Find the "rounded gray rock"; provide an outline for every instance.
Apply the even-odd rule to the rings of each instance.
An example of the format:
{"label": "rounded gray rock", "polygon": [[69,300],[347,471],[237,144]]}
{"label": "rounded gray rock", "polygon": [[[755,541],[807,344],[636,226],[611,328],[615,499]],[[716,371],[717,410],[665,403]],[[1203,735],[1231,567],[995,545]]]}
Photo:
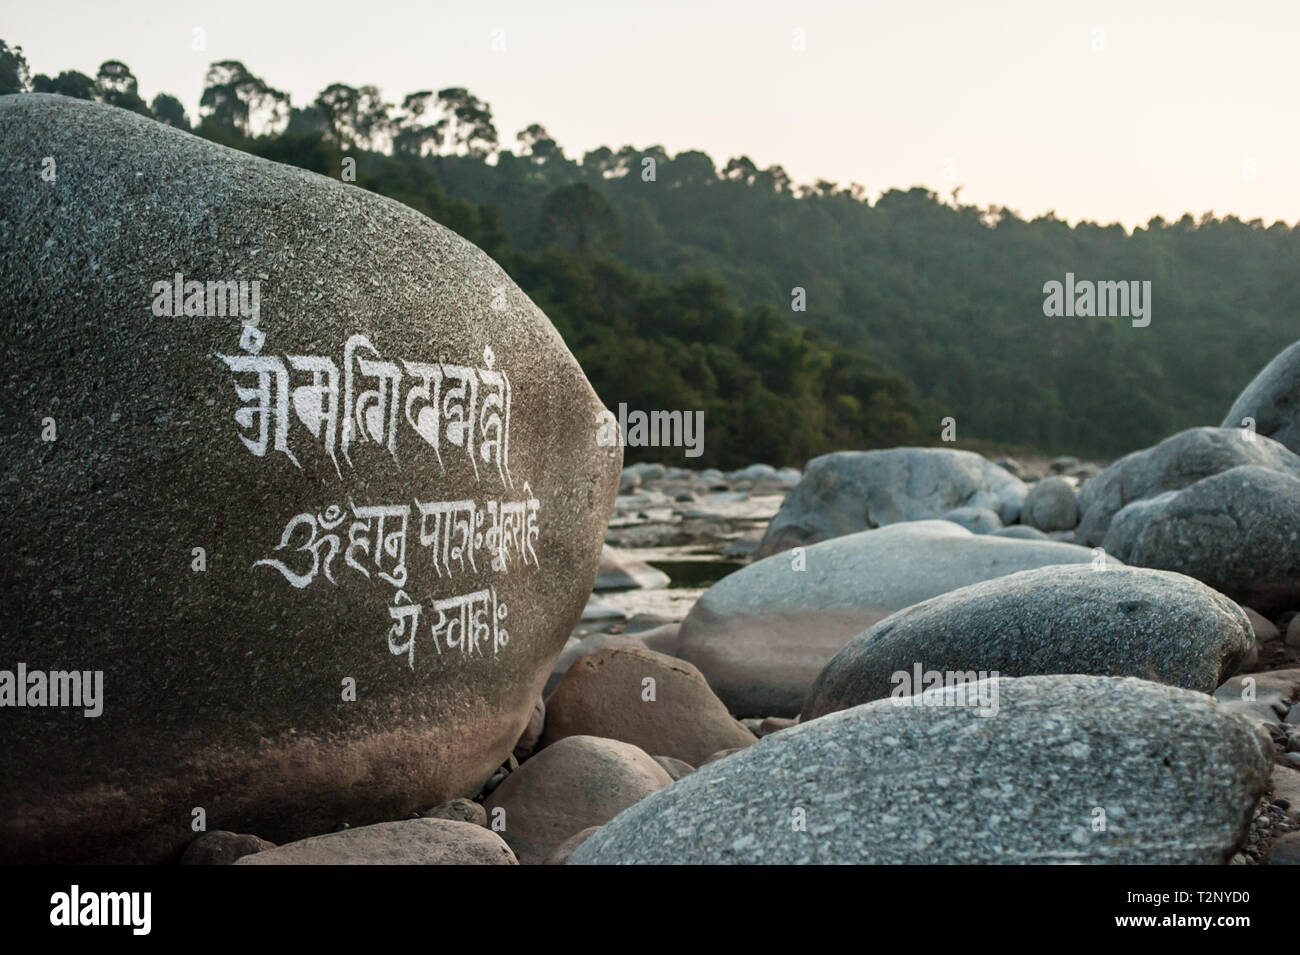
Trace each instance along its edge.
{"label": "rounded gray rock", "polygon": [[950,521],[959,525],[976,534],[987,534],[1001,529],[1003,525],[997,513],[988,507],[960,507],[947,512],[941,515],[941,519]]}
{"label": "rounded gray rock", "polygon": [[1077,525],[1079,517],[1074,488],[1068,480],[1057,475],[1040,480],[1030,487],[1022,505],[1020,517],[1021,523],[1045,532],[1073,530]]}
{"label": "rounded gray rock", "polygon": [[862,452],[835,452],[810,461],[798,483],[791,489],[769,526],[755,556],[766,557],[788,549],[899,522],[938,518],[959,507],[989,508],[1007,525],[1016,521],[1026,489],[1025,483],[976,453],[953,449],[904,447]]}
{"label": "rounded gray rock", "polygon": [[1101,545],[1112,519],[1122,508],[1135,501],[1184,488],[1204,478],[1239,466],[1256,465],[1282,471],[1300,478],[1300,457],[1283,445],[1263,435],[1251,435],[1249,440],[1240,428],[1199,427],[1180,432],[1151,447],[1122,457],[1099,475],[1085,482],[1078,491],[1077,500],[1080,516],[1076,539],[1084,546]]}
{"label": "rounded gray rock", "polygon": [[1104,541],[1104,549],[1126,563],[1176,571],[1200,580],[1235,600],[1269,615],[1300,606],[1300,477],[1263,467],[1245,465],[1203,479],[1178,492],[1124,509],[1117,515]]}
{"label": "rounded gray rock", "polygon": [[813,685],[803,708],[802,721],[885,697],[913,695],[926,689],[927,680],[950,673],[967,674],[971,678],[1067,674],[1132,676],[1212,694],[1253,647],[1254,637],[1248,617],[1234,602],[1192,578],[1169,572],[1123,566],[1099,571],[1088,565],[1062,565],[1020,572],[946,593],[895,613],[853,639],[832,659]]}
{"label": "rounded gray rock", "polygon": [[499,835],[475,823],[437,818],[420,818],[352,828],[309,838],[240,858],[235,865],[519,865],[514,854]]}
{"label": "rounded gray rock", "polygon": [[801,724],[710,765],[618,814],[574,852],[570,864],[960,864],[1025,863],[1224,864],[1244,838],[1257,800],[1268,784],[1271,761],[1268,742],[1245,720],[1225,713],[1205,694],[1129,678],[1069,675],[991,679],[967,690],[995,703],[995,713],[963,702],[955,690],[929,695],[929,705],[900,705],[884,699]]}
{"label": "rounded gray rock", "polygon": [[[102,672],[102,715],[85,719],[80,709],[7,709],[0,758],[0,861],[158,862],[178,856],[190,837],[191,809],[204,807],[208,826],[291,842],[348,820],[357,825],[404,816],[414,807],[474,793],[509,754],[592,586],[621,465],[620,450],[597,444],[601,404],[553,325],[485,253],[409,207],[340,181],[238,152],[124,110],[53,95],[0,96],[0,262],[6,300],[0,319],[6,350],[22,367],[0,384],[0,483],[11,519],[3,550],[7,667]],[[38,175],[43,156],[57,158],[57,180]]]}
{"label": "rounded gray rock", "polygon": [[1224,428],[1243,428],[1244,419],[1253,419],[1255,432],[1269,437],[1287,447],[1293,452],[1300,453],[1300,342],[1296,342],[1275,356],[1246,387],[1233,404],[1222,423]]}
{"label": "rounded gray rock", "polygon": [[829,660],[852,638],[891,613],[926,599],[984,580],[1045,565],[1083,563],[1094,559],[1089,550],[1061,542],[1006,539],[992,535],[975,535],[953,522],[937,520],[900,523],[827,541],[757,561],[725,577],[702,595],[681,625],[675,653],[696,666],[734,716],[797,716],[810,686]]}
{"label": "rounded gray rock", "polygon": [[240,834],[222,830],[211,830],[199,834],[186,848],[180,860],[181,865],[228,865],[245,856],[266,850],[276,848],[274,844],[252,834]]}

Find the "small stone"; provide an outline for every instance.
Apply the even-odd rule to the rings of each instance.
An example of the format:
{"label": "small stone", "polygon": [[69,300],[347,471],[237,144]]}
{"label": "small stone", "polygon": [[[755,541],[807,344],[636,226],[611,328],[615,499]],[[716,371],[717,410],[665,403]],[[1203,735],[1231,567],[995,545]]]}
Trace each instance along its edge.
{"label": "small stone", "polygon": [[561,843],[585,828],[602,825],[636,802],[673,782],[664,768],[638,747],[614,740],[585,736],[569,736],[541,750],[515,773],[511,773],[483,804],[494,820],[498,809],[503,810],[505,825],[503,835],[524,865],[542,864]]}
{"label": "small stone", "polygon": [[515,856],[500,836],[480,826],[446,819],[421,818],[366,826],[298,841],[241,858],[236,865],[410,865],[518,865]]}
{"label": "small stone", "polygon": [[1288,647],[1296,648],[1300,648],[1300,615],[1292,618],[1287,628],[1285,642]]}
{"label": "small stone", "polygon": [[1251,623],[1256,639],[1263,643],[1267,643],[1277,639],[1280,635],[1278,628],[1269,620],[1250,607],[1242,606]]}
{"label": "small stone", "polygon": [[756,736],[733,718],[693,664],[642,648],[614,646],[601,649],[576,661],[547,700],[548,713],[541,747],[547,747],[566,737],[598,737],[633,744],[647,752],[669,755],[693,765],[719,749],[744,747],[756,741]]}
{"label": "small stone", "polygon": [[1053,476],[1039,481],[1030,488],[1021,507],[1020,518],[1022,524],[1047,532],[1072,530],[1077,526],[1079,517],[1073,485],[1065,477]]}
{"label": "small stone", "polygon": [[700,763],[701,767],[708,764],[725,758],[735,753],[742,751],[746,747],[739,747],[720,750],[714,753]]}
{"label": "small stone", "polygon": [[766,717],[760,722],[758,730],[756,734],[761,738],[794,726],[798,724],[798,720],[784,717]]}
{"label": "small stone", "polygon": [[673,781],[683,778],[696,771],[694,767],[682,760],[669,756],[657,755],[652,758],[665,770]]}
{"label": "small stone", "polygon": [[181,865],[228,865],[245,856],[276,847],[275,844],[249,834],[239,834],[223,830],[214,830],[199,834],[187,847],[180,861]]}
{"label": "small stone", "polygon": [[584,829],[565,840],[545,859],[544,865],[565,865],[575,850],[592,835],[599,830],[600,826],[592,826]]}
{"label": "small stone", "polygon": [[467,798],[458,798],[426,810],[419,814],[419,817],[444,819],[471,823],[481,826],[487,826],[487,813],[481,804]]}
{"label": "small stone", "polygon": [[1300,832],[1293,832],[1281,836],[1272,846],[1267,857],[1267,865],[1300,865]]}
{"label": "small stone", "polygon": [[544,731],[546,712],[544,701],[540,697],[535,701],[533,711],[528,722],[515,745],[512,756],[517,762],[522,762],[531,756],[536,749]]}

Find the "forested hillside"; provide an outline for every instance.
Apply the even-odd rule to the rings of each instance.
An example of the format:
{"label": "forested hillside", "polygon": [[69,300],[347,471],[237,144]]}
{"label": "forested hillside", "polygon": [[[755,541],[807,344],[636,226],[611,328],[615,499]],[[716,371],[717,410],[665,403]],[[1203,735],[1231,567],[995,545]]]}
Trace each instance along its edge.
{"label": "forested hillside", "polygon": [[[460,232],[495,257],[554,321],[608,406],[706,411],[705,464],[795,464],[831,449],[937,442],[941,416],[956,417],[959,437],[1061,452],[1115,457],[1189,425],[1218,423],[1235,394],[1271,356],[1300,335],[1300,230],[1284,224],[1190,215],[1127,232],[1121,226],[1070,225],[1049,215],[1028,221],[1006,208],[981,209],[919,189],[886,192],[872,203],[859,184],[795,185],[779,166],[760,170],[744,156],[720,163],[697,151],[668,156],[659,146],[603,148],[570,158],[540,124],[502,144],[488,106],[460,87],[417,92],[391,103],[374,87],[331,86],[302,108],[236,61],[211,66],[194,133],[338,178],[344,155],[357,158],[357,185],[398,199]],[[145,105],[128,66],[110,60],[94,79],[74,71],[30,77],[19,49],[0,48],[0,92],[54,92],[109,102],[191,130],[181,103],[164,93]],[[1140,328],[1121,318],[1046,318],[1043,285],[1069,272],[1081,279],[1151,281],[1152,323]],[[665,458],[654,448],[629,452],[628,460]]]}

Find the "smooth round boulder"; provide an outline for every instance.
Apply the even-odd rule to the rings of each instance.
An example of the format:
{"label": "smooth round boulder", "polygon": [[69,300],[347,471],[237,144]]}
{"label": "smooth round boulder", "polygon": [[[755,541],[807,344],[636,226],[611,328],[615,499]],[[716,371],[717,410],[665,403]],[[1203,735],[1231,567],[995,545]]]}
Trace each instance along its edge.
{"label": "smooth round boulder", "polygon": [[1259,797],[1267,786],[1271,762],[1268,742],[1249,722],[1221,711],[1211,696],[1131,678],[1060,675],[990,679],[970,686],[909,698],[909,706],[886,699],[841,711],[762,739],[749,748],[706,766],[619,814],[573,853],[569,864],[1080,864],[1224,864],[1242,841]]}
{"label": "smooth round boulder", "polygon": [[1264,467],[1248,466],[1226,470],[1145,505],[1120,511],[1102,546],[1125,563],[1176,571],[1198,579],[1235,600],[1269,614],[1300,607],[1300,477]]}
{"label": "smooth round boulder", "polygon": [[1005,525],[1015,522],[1027,488],[1018,478],[974,452],[951,449],[906,447],[862,452],[837,452],[812,459],[768,526],[755,555],[759,559],[795,547],[900,522],[940,518],[954,509],[966,507],[991,509]]}
{"label": "smooth round boulder", "polygon": [[1098,571],[1091,565],[1060,565],[1016,573],[946,593],[895,613],[853,639],[828,663],[811,688],[802,711],[802,722],[877,699],[915,695],[955,673],[973,680],[990,676],[1014,677],[1071,673],[1137,677],[1212,694],[1253,648],[1253,630],[1244,612],[1232,601],[1194,579],[1174,573],[1125,566]]}
{"label": "smooth round boulder", "polygon": [[495,833],[475,823],[437,818],[419,818],[371,825],[329,833],[241,857],[234,865],[519,865],[518,861],[506,843]]}
{"label": "smooth round boulder", "polygon": [[1292,451],[1300,454],[1300,340],[1289,346],[1273,358],[1246,387],[1234,402],[1221,424],[1226,428],[1246,428],[1248,418],[1252,423],[1255,431],[1284,445]]}
{"label": "smooth round boulder", "polygon": [[1131,502],[1114,515],[1103,539],[1103,548],[1108,553],[1115,555],[1131,553],[1133,544],[1148,526],[1152,518],[1161,513],[1166,506],[1178,495],[1179,491],[1168,491],[1163,493]]}
{"label": "smooth round boulder", "polygon": [[1240,466],[1256,465],[1282,471],[1300,478],[1300,456],[1272,439],[1236,428],[1199,427],[1180,432],[1151,447],[1122,457],[1100,474],[1084,483],[1076,494],[1080,518],[1075,539],[1084,546],[1101,546],[1115,514],[1132,502],[1185,488],[1206,477]]}
{"label": "smooth round boulder", "polygon": [[1078,512],[1073,485],[1063,477],[1051,476],[1037,482],[1031,486],[1023,502],[1020,515],[1021,524],[1046,532],[1074,530],[1078,523]]}
{"label": "smooth round boulder", "polygon": [[560,684],[571,667],[580,659],[607,647],[629,647],[650,649],[639,634],[624,633],[618,634],[597,633],[577,639],[572,639],[561,652],[547,678],[543,691],[544,698],[549,697]]}
{"label": "smooth round boulder", "polygon": [[744,747],[755,742],[756,736],[732,717],[695,666],[685,661],[641,648],[610,646],[577,660],[547,701],[548,716],[541,744],[544,748],[567,736],[596,736],[631,743],[652,754],[670,756],[694,766],[721,749]]}
{"label": "smooth round boulder", "polygon": [[[180,856],[200,807],[208,826],[288,842],[334,828],[403,817],[419,807],[474,793],[511,751],[592,587],[621,466],[621,449],[597,443],[601,404],[552,324],[481,250],[410,208],[355,186],[222,147],[132,112],[55,95],[0,96],[0,272],[7,277],[2,337],[23,369],[0,384],[0,481],[11,522],[3,547],[8,692],[26,675],[75,672],[103,693],[95,705],[5,709],[5,745],[0,748],[0,862],[160,862]],[[39,176],[44,156],[57,159],[57,177]]]}
{"label": "smooth round boulder", "polygon": [[544,749],[514,771],[483,802],[492,829],[503,823],[500,833],[524,865],[542,864],[563,841],[589,827],[602,825],[623,810],[672,782],[667,772],[639,747],[615,740],[584,736],[569,736]]}
{"label": "smooth round boulder", "polygon": [[735,717],[797,716],[812,683],[828,662],[849,640],[888,615],[917,602],[980,581],[1046,565],[1081,563],[1095,559],[1089,550],[1062,542],[1019,540],[972,533],[948,520],[908,522],[837,538],[755,562],[725,577],[703,594],[680,626],[675,655],[692,662]]}

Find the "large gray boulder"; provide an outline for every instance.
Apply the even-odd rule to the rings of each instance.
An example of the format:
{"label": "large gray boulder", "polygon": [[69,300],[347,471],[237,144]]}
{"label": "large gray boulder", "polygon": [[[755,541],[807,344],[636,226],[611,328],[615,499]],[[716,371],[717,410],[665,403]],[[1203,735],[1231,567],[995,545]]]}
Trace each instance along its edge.
{"label": "large gray boulder", "polygon": [[1018,478],[974,452],[951,449],[906,447],[862,452],[836,452],[812,460],[768,526],[755,557],[765,557],[795,547],[900,522],[939,518],[958,508],[986,508],[996,513],[1004,525],[1016,522],[1027,488]]}
{"label": "large gray boulder", "polygon": [[1075,539],[1084,546],[1100,546],[1115,514],[1132,502],[1187,487],[1203,478],[1240,466],[1256,465],[1281,471],[1300,477],[1300,457],[1276,441],[1259,435],[1247,435],[1239,428],[1199,427],[1180,432],[1151,447],[1124,456],[1079,489],[1076,499],[1081,517]]}
{"label": "large gray boulder", "polygon": [[1157,515],[1181,492],[1177,491],[1168,491],[1157,495],[1136,500],[1124,507],[1111,518],[1109,526],[1103,539],[1108,554],[1117,555],[1121,553],[1130,554],[1135,540],[1147,527],[1152,517]]}
{"label": "large gray boulder", "polygon": [[1137,677],[1212,694],[1253,647],[1253,631],[1245,612],[1231,600],[1194,579],[1176,573],[1129,567],[1097,568],[1075,564],[1029,570],[961,588],[903,609],[851,640],[828,664],[811,688],[802,713],[803,722],[876,699],[922,692],[930,680],[951,672],[1012,677],[1071,673]]}
{"label": "large gray boulder", "polygon": [[1237,467],[1204,479],[1182,490],[1126,508],[1117,514],[1104,541],[1105,550],[1127,563],[1176,571],[1201,580],[1233,599],[1268,614],[1300,608],[1300,477],[1263,467]]}
{"label": "large gray boulder", "polygon": [[[196,806],[209,826],[287,843],[334,827],[377,822],[475,791],[509,754],[592,587],[621,466],[619,449],[596,444],[599,401],[555,329],[500,268],[473,245],[409,208],[354,186],[215,145],[133,113],[59,96],[0,97],[0,268],[5,288],[0,330],[18,371],[0,383],[0,481],[10,522],[3,547],[4,659],[34,672],[70,668],[103,675],[103,715],[84,719],[81,708],[6,709],[0,760],[0,861],[165,861],[185,847]],[[245,284],[246,315],[227,316],[241,282],[260,281],[255,328],[252,284]],[[184,275],[182,313],[170,316],[176,274]],[[55,158],[56,179],[42,179],[44,156]]]}
{"label": "large gray boulder", "polygon": [[1286,446],[1293,452],[1300,453],[1300,340],[1275,356],[1244,389],[1233,404],[1222,423],[1224,428],[1243,428],[1246,419],[1254,419],[1254,430]]}
{"label": "large gray boulder", "polygon": [[702,595],[681,625],[675,654],[693,663],[734,715],[742,717],[796,716],[815,677],[849,640],[884,617],[909,605],[977,582],[1032,568],[1088,562],[1094,557],[1087,549],[1060,542],[1020,540],[975,534],[949,521],[938,520],[902,523],[829,540],[796,552],[781,553],[754,563],[722,579]]}
{"label": "large gray boulder", "polygon": [[1052,863],[1223,864],[1242,840],[1270,770],[1269,742],[1245,720],[1222,712],[1211,696],[1130,678],[1065,675],[997,679],[915,698],[909,706],[881,699],[767,736],[749,748],[708,765],[618,815],[574,852],[570,864],[671,863],[798,864],[802,863],[923,864]]}

